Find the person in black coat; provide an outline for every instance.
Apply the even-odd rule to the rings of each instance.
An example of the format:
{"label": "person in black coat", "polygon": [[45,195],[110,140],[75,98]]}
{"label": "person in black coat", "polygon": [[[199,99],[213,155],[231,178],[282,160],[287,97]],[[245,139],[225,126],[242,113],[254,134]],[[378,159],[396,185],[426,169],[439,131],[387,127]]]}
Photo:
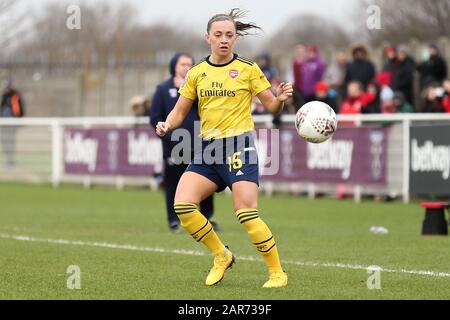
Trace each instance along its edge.
{"label": "person in black coat", "polygon": [[406,99],[410,104],[414,104],[414,73],[416,66],[415,61],[410,57],[408,53],[408,49],[404,46],[399,46],[398,49],[391,47],[387,49],[389,59],[384,68],[384,71],[389,71],[392,75],[392,82],[391,87],[395,92],[399,92],[403,93]]}
{"label": "person in black coat", "polygon": [[417,66],[417,69],[420,74],[420,85],[422,90],[427,87],[431,84],[435,82],[441,83],[446,79],[448,72],[447,63],[444,59],[440,54],[438,49],[436,45],[432,44],[428,48],[430,56],[428,60],[423,62]]}
{"label": "person in black coat", "polygon": [[369,83],[374,79],[376,72],[374,64],[369,60],[369,53],[367,48],[362,45],[357,45],[352,50],[353,61],[348,65],[346,74],[345,79],[345,87],[347,88],[349,83],[355,81],[362,83],[365,90]]}
{"label": "person in black coat", "polygon": [[[195,133],[195,123],[199,121],[198,110],[198,104],[196,100],[188,115],[180,128],[189,131],[191,139],[191,151],[185,162],[186,155],[172,155],[172,151],[179,141],[171,141],[172,134],[169,134],[162,138],[164,165],[164,174],[163,178],[164,182],[168,224],[171,231],[176,233],[180,231],[180,222],[174,210],[174,199],[178,182],[191,161],[194,151],[194,139],[198,139],[198,134]],[[178,53],[170,60],[170,71],[171,77],[167,80],[158,85],[152,100],[152,104],[150,114],[150,123],[155,128],[158,123],[165,120],[174,107],[179,97],[178,89],[182,86],[187,73],[193,64],[193,57],[186,53]],[[216,231],[220,230],[217,224],[213,219],[213,195],[203,201],[200,205],[201,211],[211,223]],[[180,160],[179,156],[183,157]]]}

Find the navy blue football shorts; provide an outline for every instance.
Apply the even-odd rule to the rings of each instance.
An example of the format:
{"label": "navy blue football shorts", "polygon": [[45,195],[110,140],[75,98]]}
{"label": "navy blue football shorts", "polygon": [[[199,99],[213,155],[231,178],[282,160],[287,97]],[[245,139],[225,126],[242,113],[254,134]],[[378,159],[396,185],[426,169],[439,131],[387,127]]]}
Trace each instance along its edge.
{"label": "navy blue football shorts", "polygon": [[257,152],[252,132],[249,132],[238,136],[220,139],[206,140],[202,140],[202,150],[196,150],[193,160],[186,170],[186,172],[194,172],[206,178],[215,183],[218,187],[217,192],[223,192],[228,186],[231,190],[234,183],[242,181],[247,181],[255,183],[259,186],[259,173]]}

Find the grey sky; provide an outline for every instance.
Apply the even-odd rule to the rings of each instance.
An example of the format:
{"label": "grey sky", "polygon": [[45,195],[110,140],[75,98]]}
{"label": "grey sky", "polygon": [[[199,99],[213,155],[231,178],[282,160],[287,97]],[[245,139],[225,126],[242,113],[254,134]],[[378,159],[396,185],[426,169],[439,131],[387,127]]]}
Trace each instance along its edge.
{"label": "grey sky", "polygon": [[249,20],[256,22],[265,30],[267,34],[271,34],[281,27],[289,17],[298,13],[310,13],[325,14],[332,19],[334,18],[344,23],[348,11],[347,7],[353,0],[342,0],[338,1],[334,0],[263,0],[234,0],[222,1],[200,0],[187,1],[185,0],[168,0],[165,5],[163,1],[136,0],[132,1],[144,8],[143,15],[146,19],[164,20],[169,21],[174,24],[180,22],[191,25],[203,33],[206,23],[211,16],[217,13],[227,12],[230,8],[237,7],[242,9],[249,10]]}
{"label": "grey sky", "polygon": [[[139,17],[142,22],[167,22],[173,25],[180,25],[184,27],[191,27],[193,31],[204,32],[206,23],[211,16],[217,13],[227,12],[230,8],[238,7],[249,11],[249,20],[255,22],[263,28],[267,35],[271,35],[279,29],[290,16],[303,13],[315,13],[336,21],[345,28],[351,26],[348,22],[348,18],[356,1],[362,0],[253,0],[229,0],[223,1],[201,0],[127,0],[126,2],[132,4],[139,9],[140,13]],[[22,0],[24,4],[31,5],[38,9],[45,2],[61,2],[61,0],[42,0],[38,1],[30,0]],[[126,0],[108,0],[109,3],[119,4]],[[78,4],[80,0],[68,0],[67,4]],[[90,0],[89,3],[101,2],[101,0]]]}

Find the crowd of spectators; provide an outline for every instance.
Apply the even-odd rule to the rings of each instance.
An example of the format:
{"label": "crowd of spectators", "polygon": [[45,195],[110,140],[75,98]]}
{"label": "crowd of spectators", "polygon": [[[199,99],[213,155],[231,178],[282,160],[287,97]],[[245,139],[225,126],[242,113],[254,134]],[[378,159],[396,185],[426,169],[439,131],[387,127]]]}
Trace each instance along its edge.
{"label": "crowd of spectators", "polygon": [[[411,55],[407,46],[389,46],[384,49],[385,64],[378,70],[372,62],[368,48],[363,45],[357,45],[352,48],[349,57],[345,51],[336,52],[334,60],[328,65],[321,56],[319,48],[314,45],[298,44],[295,48],[295,52],[292,64],[285,78],[293,82],[295,90],[294,98],[287,104],[286,113],[294,113],[305,103],[314,100],[322,101],[330,105],[339,114],[373,114],[412,113],[416,112],[433,113],[450,113],[450,80],[448,76],[447,63],[440,53],[438,47],[433,44],[429,44],[423,61],[416,62]],[[269,54],[265,53],[257,57],[256,61],[270,82],[276,87],[280,82],[280,74],[273,65]],[[260,114],[265,112],[256,102],[254,113]]]}

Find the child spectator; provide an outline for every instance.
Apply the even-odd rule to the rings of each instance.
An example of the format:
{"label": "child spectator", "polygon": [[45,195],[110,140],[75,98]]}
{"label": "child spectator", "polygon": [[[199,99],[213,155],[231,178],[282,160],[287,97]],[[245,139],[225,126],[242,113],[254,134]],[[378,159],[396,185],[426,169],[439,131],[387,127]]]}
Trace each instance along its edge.
{"label": "child spectator", "polygon": [[357,81],[353,81],[349,83],[347,93],[347,97],[341,106],[340,110],[340,114],[361,114],[363,109],[364,109],[371,103],[375,101],[376,97],[370,93],[363,92],[363,84]]}
{"label": "child spectator", "polygon": [[413,113],[415,112],[414,108],[406,99],[405,95],[401,92],[395,92],[394,97],[394,101],[393,99],[395,109],[397,113]]}
{"label": "child spectator", "polygon": [[316,100],[319,101],[323,102],[329,105],[335,112],[337,115],[338,111],[336,97],[336,93],[332,88],[331,90],[329,86],[325,81],[321,81],[316,84],[315,90]]}
{"label": "child spectator", "polygon": [[374,97],[373,101],[368,104],[362,111],[363,114],[377,114],[381,113],[381,104],[380,93],[381,89],[378,83],[374,81],[369,84],[367,88],[367,93]]}
{"label": "child spectator", "polygon": [[381,113],[395,113],[395,109],[393,101],[394,96],[394,92],[391,87],[392,81],[392,73],[388,71],[384,71],[377,74],[375,81],[379,84],[380,88],[380,109]]}
{"label": "child spectator", "polygon": [[394,92],[390,87],[386,86],[382,89],[380,97],[381,99],[381,112],[385,114],[389,114],[396,113],[396,111],[394,103]]}

